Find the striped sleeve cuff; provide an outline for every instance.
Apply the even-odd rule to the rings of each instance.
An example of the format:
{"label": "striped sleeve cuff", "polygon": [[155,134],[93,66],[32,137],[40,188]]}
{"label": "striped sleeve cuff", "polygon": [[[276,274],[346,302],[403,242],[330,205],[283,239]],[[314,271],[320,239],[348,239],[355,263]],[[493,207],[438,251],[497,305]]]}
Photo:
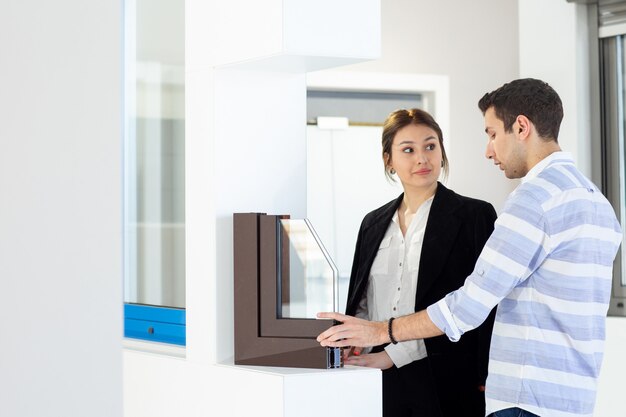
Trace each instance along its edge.
{"label": "striped sleeve cuff", "polygon": [[452,314],[446,303],[445,297],[438,302],[429,306],[427,309],[427,313],[432,322],[442,331],[443,331],[452,342],[457,342],[463,334],[454,321]]}

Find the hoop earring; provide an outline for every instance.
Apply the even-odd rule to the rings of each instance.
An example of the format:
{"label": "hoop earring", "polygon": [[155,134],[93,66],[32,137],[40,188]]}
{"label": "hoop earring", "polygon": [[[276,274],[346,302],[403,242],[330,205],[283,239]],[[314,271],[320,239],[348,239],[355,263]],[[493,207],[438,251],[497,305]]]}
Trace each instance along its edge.
{"label": "hoop earring", "polygon": [[442,159],[441,164],[442,169],[444,166],[444,162]]}

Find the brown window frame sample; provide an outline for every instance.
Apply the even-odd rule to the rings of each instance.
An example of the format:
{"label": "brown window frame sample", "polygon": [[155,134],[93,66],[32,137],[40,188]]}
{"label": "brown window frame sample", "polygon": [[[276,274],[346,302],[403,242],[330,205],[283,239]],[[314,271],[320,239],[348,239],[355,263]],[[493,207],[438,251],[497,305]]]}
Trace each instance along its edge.
{"label": "brown window frame sample", "polygon": [[288,301],[286,291],[280,291],[281,282],[288,283],[289,259],[288,248],[279,247],[281,233],[280,220],[289,216],[268,215],[261,213],[235,213],[233,217],[234,279],[235,364],[313,368],[335,368],[343,366],[340,349],[322,347],[316,340],[317,335],[333,325],[332,320],[280,318],[279,313],[282,301]]}

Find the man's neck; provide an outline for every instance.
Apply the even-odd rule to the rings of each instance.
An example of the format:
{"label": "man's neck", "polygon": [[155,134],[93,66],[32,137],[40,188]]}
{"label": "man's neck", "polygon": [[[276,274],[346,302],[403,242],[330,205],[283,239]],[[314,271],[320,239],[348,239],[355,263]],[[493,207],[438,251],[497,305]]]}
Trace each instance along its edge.
{"label": "man's neck", "polygon": [[546,158],[555,152],[561,151],[559,144],[555,140],[547,141],[542,139],[538,139],[538,141],[534,147],[528,151],[527,160],[527,171],[530,171],[533,167]]}

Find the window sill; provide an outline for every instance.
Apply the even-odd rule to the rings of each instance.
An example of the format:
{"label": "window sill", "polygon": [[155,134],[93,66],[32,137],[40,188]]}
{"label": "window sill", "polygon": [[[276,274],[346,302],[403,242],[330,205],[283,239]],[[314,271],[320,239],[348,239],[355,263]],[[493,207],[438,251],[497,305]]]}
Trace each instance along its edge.
{"label": "window sill", "polygon": [[123,338],[123,349],[125,350],[162,355],[185,359],[186,357],[186,348],[183,346],[174,345],[170,344],[129,338]]}

